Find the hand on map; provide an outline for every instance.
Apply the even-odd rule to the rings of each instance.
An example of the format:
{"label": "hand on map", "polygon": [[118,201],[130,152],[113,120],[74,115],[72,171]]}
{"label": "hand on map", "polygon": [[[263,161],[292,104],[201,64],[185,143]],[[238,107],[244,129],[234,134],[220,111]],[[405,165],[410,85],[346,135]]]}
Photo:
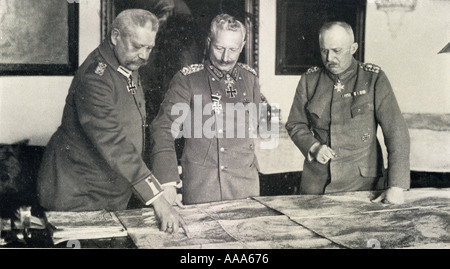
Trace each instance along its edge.
{"label": "hand on map", "polygon": [[404,195],[403,190],[402,188],[394,187],[390,187],[379,196],[375,199],[371,201],[374,202],[381,202],[387,204],[403,204],[404,202]]}

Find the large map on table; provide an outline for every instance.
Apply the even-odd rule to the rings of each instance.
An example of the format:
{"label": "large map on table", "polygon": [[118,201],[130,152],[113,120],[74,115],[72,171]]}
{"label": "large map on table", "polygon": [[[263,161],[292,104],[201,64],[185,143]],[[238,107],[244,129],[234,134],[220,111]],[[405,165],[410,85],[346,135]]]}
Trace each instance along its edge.
{"label": "large map on table", "polygon": [[99,238],[105,238],[128,235],[138,248],[177,249],[258,249],[315,248],[450,248],[450,189],[413,189],[405,193],[405,203],[401,205],[390,205],[370,202],[381,193],[373,192],[357,192],[322,195],[270,196],[185,206],[184,208],[175,207],[186,222],[190,237],[181,230],[173,234],[161,232],[153,208],[145,208],[112,212],[101,211],[89,212],[48,212],[48,219],[57,229],[55,235],[61,240]]}

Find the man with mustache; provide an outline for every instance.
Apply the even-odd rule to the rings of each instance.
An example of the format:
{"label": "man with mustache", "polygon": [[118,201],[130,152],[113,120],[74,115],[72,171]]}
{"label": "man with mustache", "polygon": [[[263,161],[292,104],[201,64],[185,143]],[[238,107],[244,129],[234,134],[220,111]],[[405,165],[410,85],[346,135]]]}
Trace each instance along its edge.
{"label": "man with mustache", "polygon": [[73,80],[66,99],[61,125],[51,138],[46,148],[39,173],[38,184],[39,201],[44,208],[53,211],[80,211],[103,210],[113,211],[126,209],[133,191],[147,205],[152,205],[164,231],[176,232],[180,225],[184,228],[183,220],[161,194],[163,193],[161,185],[144,162],[142,157],[145,140],[145,129],[147,125],[143,91],[140,83],[138,69],[146,63],[154,46],[159,24],[156,16],[145,10],[131,9],[121,12],[113,22],[109,38],[90,54],[80,67]]}
{"label": "man with mustache", "polygon": [[[181,160],[183,183],[183,204],[193,204],[245,198],[259,195],[259,178],[253,140],[248,131],[251,114],[244,110],[242,114],[230,109],[230,105],[243,108],[256,104],[258,106],[261,99],[259,85],[255,70],[244,64],[237,62],[245,44],[246,30],[243,24],[230,15],[220,14],[212,20],[208,41],[209,58],[203,63],[187,66],[174,76],[157,115],[150,128],[152,134],[153,146],[151,154],[152,168],[157,178],[164,182],[178,182],[180,179],[174,141],[177,135],[182,131],[186,140]],[[172,193],[172,203],[180,202],[174,185],[165,187],[165,193]],[[245,123],[245,134],[241,137],[236,134],[241,126],[238,122]],[[176,112],[177,108],[186,108],[190,113],[181,115]],[[183,121],[177,126],[177,121]]]}
{"label": "man with mustache", "polygon": [[[324,25],[319,32],[320,51],[324,68],[316,67],[311,68],[301,76],[286,125],[289,135],[305,157],[304,167],[299,191],[303,194],[318,194],[349,191],[357,191],[381,189],[386,190],[374,201],[381,201],[385,203],[403,203],[403,191],[409,188],[410,184],[409,155],[410,145],[409,133],[386,74],[377,65],[360,63],[352,57],[358,48],[351,26],[344,22],[331,22]],[[385,172],[381,148],[376,136],[379,125],[382,129],[388,154],[388,168]]]}

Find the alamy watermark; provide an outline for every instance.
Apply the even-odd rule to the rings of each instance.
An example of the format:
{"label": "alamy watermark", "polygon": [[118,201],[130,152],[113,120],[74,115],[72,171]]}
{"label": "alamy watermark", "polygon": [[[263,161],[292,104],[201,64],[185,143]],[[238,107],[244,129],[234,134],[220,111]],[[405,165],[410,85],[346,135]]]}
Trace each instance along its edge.
{"label": "alamy watermark", "polygon": [[202,95],[195,95],[193,101],[193,109],[188,103],[177,103],[172,106],[171,112],[171,116],[179,116],[173,122],[171,126],[171,133],[174,138],[233,138],[261,138],[260,149],[273,149],[277,147],[279,142],[279,108],[278,104],[270,104],[270,114],[268,108],[268,104],[264,103],[255,104],[251,102],[247,103],[226,103],[224,108],[221,103],[215,102],[202,104]]}

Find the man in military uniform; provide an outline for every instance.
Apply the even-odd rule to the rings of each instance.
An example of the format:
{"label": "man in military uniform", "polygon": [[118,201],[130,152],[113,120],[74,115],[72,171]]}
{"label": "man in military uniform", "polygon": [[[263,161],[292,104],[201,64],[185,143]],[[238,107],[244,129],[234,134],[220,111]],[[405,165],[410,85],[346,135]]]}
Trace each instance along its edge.
{"label": "man in military uniform", "polygon": [[[160,110],[151,127],[153,146],[151,156],[154,174],[163,182],[176,182],[180,180],[174,141],[181,131],[186,139],[181,161],[183,180],[183,203],[190,204],[245,198],[259,195],[259,179],[253,139],[251,134],[258,116],[253,113],[251,107],[258,107],[261,99],[258,79],[255,71],[246,65],[237,62],[245,43],[245,28],[243,24],[227,14],[222,14],[213,19],[208,40],[209,58],[204,63],[187,66],[177,73],[172,80]],[[171,187],[164,190],[173,193],[173,201],[176,201],[176,187]],[[188,114],[173,113],[180,108],[187,108]],[[245,125],[245,135],[239,135],[239,131]],[[244,109],[232,109],[240,107]]]}
{"label": "man in military uniform", "polygon": [[[300,192],[304,194],[317,194],[348,191],[387,189],[375,201],[403,203],[403,190],[408,189],[410,185],[409,156],[410,143],[408,130],[387,77],[377,65],[360,63],[352,57],[359,45],[355,42],[352,28],[345,22],[332,22],[324,25],[320,30],[319,41],[324,68],[314,67],[301,76],[286,125],[289,135],[305,157],[304,168],[301,179]],[[379,124],[382,129],[388,154],[388,167],[386,176],[381,148],[376,136]]]}
{"label": "man in military uniform", "polygon": [[132,9],[121,12],[113,23],[109,38],[90,54],[81,66],[74,78],[67,97],[61,125],[49,141],[43,159],[38,178],[38,194],[41,205],[48,210],[59,211],[121,210],[126,209],[133,190],[146,205],[152,204],[161,222],[161,229],[175,231],[183,221],[169,203],[163,198],[161,185],[144,163],[142,156],[145,139],[144,135],[146,126],[144,97],[137,70],[145,64],[153,47],[158,29],[158,20],[152,13],[142,10]]}

